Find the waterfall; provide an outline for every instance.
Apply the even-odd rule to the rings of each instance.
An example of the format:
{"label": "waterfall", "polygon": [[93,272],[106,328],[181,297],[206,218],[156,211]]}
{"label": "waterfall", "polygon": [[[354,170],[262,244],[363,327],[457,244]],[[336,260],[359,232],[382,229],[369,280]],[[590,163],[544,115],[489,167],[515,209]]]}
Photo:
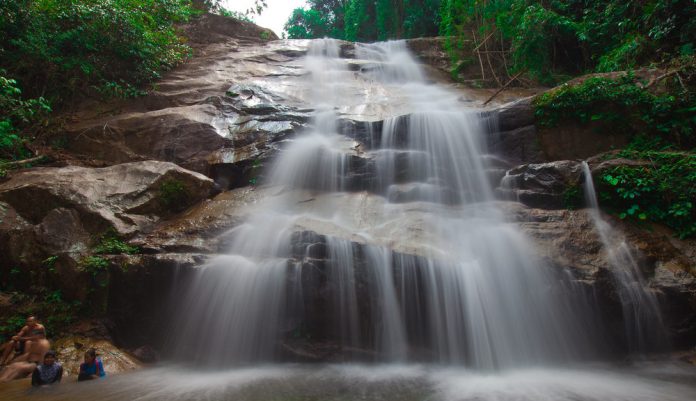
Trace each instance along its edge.
{"label": "waterfall", "polygon": [[621,304],[624,323],[624,331],[629,350],[633,352],[643,352],[664,349],[667,343],[665,331],[657,298],[645,281],[642,273],[635,259],[634,253],[625,240],[622,234],[613,229],[608,222],[603,219],[600,212],[591,172],[588,163],[583,160],[582,167],[584,178],[584,194],[586,203],[590,209],[590,215],[606,253]]}
{"label": "waterfall", "polygon": [[[543,263],[526,237],[499,211],[488,176],[485,139],[487,125],[476,109],[464,109],[457,95],[428,82],[402,41],[356,46],[354,59],[342,58],[338,41],[313,40],[305,62],[309,77],[301,93],[316,106],[312,128],[290,141],[275,160],[261,189],[269,195],[250,208],[246,221],[226,234],[230,243],[227,253],[202,266],[179,296],[178,318],[172,329],[175,356],[215,366],[278,360],[297,343],[332,344],[339,360],[369,359],[380,362],[430,361],[488,370],[576,360],[590,353],[593,328],[583,325],[590,310],[576,300],[574,293],[559,291],[567,276]],[[339,117],[365,121],[383,120],[382,128],[358,146],[340,130]]]}

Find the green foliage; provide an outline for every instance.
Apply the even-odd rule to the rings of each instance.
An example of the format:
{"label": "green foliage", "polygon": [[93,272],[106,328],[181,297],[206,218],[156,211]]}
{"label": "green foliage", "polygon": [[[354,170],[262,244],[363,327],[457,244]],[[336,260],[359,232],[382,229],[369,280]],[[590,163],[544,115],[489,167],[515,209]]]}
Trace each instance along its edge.
{"label": "green foliage", "polygon": [[566,209],[573,210],[577,209],[582,206],[583,202],[583,194],[580,185],[573,185],[568,187],[567,187],[563,193],[564,207],[565,205]]}
{"label": "green foliage", "polygon": [[27,153],[24,147],[24,139],[21,135],[20,130],[23,127],[29,126],[51,110],[47,101],[42,97],[26,100],[21,97],[22,91],[18,86],[16,80],[7,78],[4,70],[0,70],[0,109],[2,114],[0,114],[0,160],[7,159],[15,159],[26,157]]}
{"label": "green foliage", "polygon": [[577,85],[566,84],[554,91],[544,93],[535,100],[535,112],[538,124],[545,127],[552,127],[561,124],[592,124],[600,132],[624,133],[638,137],[644,142],[672,144],[680,148],[688,149],[696,145],[694,130],[696,126],[696,99],[693,92],[678,86],[674,90],[658,95],[651,93],[642,86],[631,73],[616,79],[597,77],[592,77]]}
{"label": "green foliage", "polygon": [[7,341],[14,335],[21,330],[24,325],[26,321],[27,316],[16,314],[2,320],[2,323],[0,323],[0,335],[2,339],[2,343]]}
{"label": "green foliage", "polygon": [[290,39],[296,39],[319,38],[327,36],[330,28],[330,23],[326,21],[325,16],[321,15],[317,10],[310,9],[296,8],[293,12],[290,18],[285,25],[285,29]]}
{"label": "green foliage", "polygon": [[260,15],[265,8],[267,8],[267,4],[266,0],[255,0],[252,6],[243,12],[227,9],[223,6],[224,0],[192,0],[193,7],[200,10],[213,12],[225,16],[249,22],[252,22],[251,15]]}
{"label": "green foliage", "polygon": [[547,1],[529,0],[442,0],[440,34],[451,38],[449,50],[453,51],[462,39],[471,37],[472,29],[483,38],[496,31],[493,48],[501,45],[512,52],[512,72],[526,71],[532,76],[547,84],[558,80],[556,75],[573,75],[590,71],[612,71],[628,69],[653,62],[661,62],[679,55],[691,55],[696,37],[696,3],[692,0],[649,0],[640,2],[612,0],[599,2],[551,0]]}
{"label": "green foliage", "polygon": [[98,244],[93,249],[94,253],[99,254],[136,254],[141,251],[138,247],[129,245],[120,238],[116,231],[112,229],[106,232],[99,240]]}
{"label": "green foliage", "polygon": [[175,179],[169,179],[162,182],[159,188],[159,198],[163,205],[175,213],[186,208],[190,202],[190,194],[183,182]]}
{"label": "green foliage", "polygon": [[[96,286],[103,288],[107,287],[109,283],[108,271],[111,264],[110,261],[101,256],[88,255],[81,260],[79,264],[83,271],[91,275],[93,281]],[[90,288],[90,294],[94,294],[94,288]]]}
{"label": "green foliage", "polygon": [[100,256],[86,256],[81,260],[80,265],[83,269],[85,271],[89,273],[93,276],[96,276],[101,273],[107,271],[110,264],[108,260]]}
{"label": "green foliage", "polygon": [[55,273],[55,267],[57,260],[58,262],[58,257],[57,255],[53,255],[43,260],[42,263],[51,273]]}
{"label": "green foliage", "polygon": [[20,82],[31,95],[40,94],[61,102],[68,100],[76,93],[95,87],[108,94],[113,88],[118,96],[138,94],[130,86],[138,87],[159,77],[162,72],[172,67],[186,58],[190,50],[176,32],[174,24],[186,20],[197,12],[191,6],[189,0],[18,0],[14,4],[0,3],[0,8],[4,15],[4,23],[0,25],[0,43],[1,67],[5,69]]}
{"label": "green foliage", "polygon": [[620,218],[641,221],[650,221],[662,223],[674,229],[679,237],[683,238],[696,236],[696,210],[694,203],[696,196],[696,155],[687,153],[646,151],[640,152],[625,150],[617,156],[646,161],[644,165],[623,165],[611,168],[603,173],[600,180],[601,197],[603,205],[616,212]]}
{"label": "green foliage", "polygon": [[15,292],[10,294],[11,307],[6,309],[9,314],[0,316],[0,342],[4,342],[19,331],[24,325],[27,317],[31,315],[37,316],[45,326],[48,334],[52,336],[65,331],[83,311],[83,305],[78,301],[71,301],[65,300],[61,290],[51,290],[44,288],[39,288],[37,292],[33,294]]}
{"label": "green foliage", "polygon": [[105,97],[110,98],[128,98],[142,96],[146,94],[146,91],[139,89],[120,78],[119,82],[112,82],[114,81],[105,82],[100,85],[92,87]]}
{"label": "green foliage", "polygon": [[312,38],[329,37],[357,41],[368,41],[429,36],[435,36],[438,31],[440,0],[309,0],[308,8],[299,8],[295,10],[285,26],[289,38]]}

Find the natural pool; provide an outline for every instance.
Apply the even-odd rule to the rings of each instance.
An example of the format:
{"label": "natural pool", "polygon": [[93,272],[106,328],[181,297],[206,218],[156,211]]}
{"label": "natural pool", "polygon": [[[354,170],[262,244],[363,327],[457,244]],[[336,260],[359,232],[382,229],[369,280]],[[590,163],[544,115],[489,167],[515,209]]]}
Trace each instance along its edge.
{"label": "natural pool", "polygon": [[129,374],[115,375],[96,382],[77,384],[68,376],[63,383],[53,388],[31,389],[27,380],[0,385],[0,397],[4,400],[133,400],[144,401],[165,400],[228,401],[383,400],[406,401],[600,401],[683,401],[696,399],[696,367],[676,362],[651,362],[622,366],[601,364],[559,368],[529,368],[492,373],[476,372],[459,368],[440,367],[425,365],[306,365],[290,364],[252,367],[229,370],[205,371],[174,367],[151,368]]}

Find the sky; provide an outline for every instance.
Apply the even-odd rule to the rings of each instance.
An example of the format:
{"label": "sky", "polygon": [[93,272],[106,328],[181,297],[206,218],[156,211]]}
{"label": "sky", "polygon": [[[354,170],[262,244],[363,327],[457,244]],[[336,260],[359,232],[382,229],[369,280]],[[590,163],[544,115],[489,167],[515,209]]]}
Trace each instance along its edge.
{"label": "sky", "polygon": [[[253,19],[256,24],[271,29],[280,37],[282,36],[284,24],[285,24],[295,8],[304,7],[307,1],[303,0],[266,0],[269,8],[265,8],[260,16],[253,16]],[[255,0],[223,0],[225,8],[242,12],[253,6]]]}

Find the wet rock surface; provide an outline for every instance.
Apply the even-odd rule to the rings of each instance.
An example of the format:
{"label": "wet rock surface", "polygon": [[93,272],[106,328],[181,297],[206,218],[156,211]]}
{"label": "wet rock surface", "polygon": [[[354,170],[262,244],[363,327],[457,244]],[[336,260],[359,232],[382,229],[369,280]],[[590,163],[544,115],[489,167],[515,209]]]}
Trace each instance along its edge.
{"label": "wet rock surface", "polygon": [[521,165],[509,170],[503,178],[498,189],[498,194],[505,198],[518,201],[528,206],[549,209],[558,209],[568,206],[568,190],[575,189],[580,194],[580,187],[584,180],[579,162],[566,160],[547,163]]}
{"label": "wet rock surface", "polygon": [[58,168],[38,168],[22,171],[0,185],[0,252],[3,256],[0,262],[0,276],[5,283],[10,279],[11,269],[21,269],[23,279],[21,285],[32,286],[30,278],[48,268],[45,261],[51,259],[50,265],[55,270],[57,283],[66,297],[84,300],[87,296],[93,280],[92,274],[82,266],[83,258],[105,232],[111,230],[125,237],[150,228],[158,221],[209,196],[213,188],[213,180],[170,163],[153,161],[118,164],[105,168],[68,167]]}
{"label": "wet rock surface", "polygon": [[[505,208],[507,212],[533,241],[539,254],[549,265],[569,271],[578,283],[591,289],[608,324],[620,334],[621,307],[611,273],[612,267],[587,209],[573,210],[553,210],[529,208],[516,203],[506,203]],[[696,311],[696,281],[693,259],[688,250],[694,247],[694,240],[680,241],[667,231],[657,228],[652,232],[629,225],[605,215],[602,216],[622,233],[633,252],[651,291],[657,294],[667,331],[673,346],[678,348],[689,347],[696,333],[694,318]]]}
{"label": "wet rock surface", "polygon": [[57,353],[57,359],[62,363],[64,371],[64,380],[75,381],[79,373],[79,368],[84,359],[84,354],[88,349],[93,348],[97,351],[97,355],[102,361],[104,365],[104,369],[107,375],[123,373],[138,369],[142,367],[142,363],[132,355],[114,346],[111,341],[104,339],[97,339],[90,337],[72,336],[61,338],[52,345]]}
{"label": "wet rock surface", "polygon": [[129,234],[143,229],[160,218],[171,213],[166,197],[162,194],[162,185],[168,182],[177,182],[179,190],[187,194],[182,207],[194,204],[207,197],[213,188],[213,182],[205,176],[189,171],[170,163],[154,161],[127,163],[104,168],[67,167],[59,168],[38,168],[22,171],[0,185],[0,200],[11,206],[16,213],[16,217],[30,224],[43,225],[43,232],[49,235],[56,220],[75,221],[76,212],[86,231],[93,234],[111,227],[121,234]]}

